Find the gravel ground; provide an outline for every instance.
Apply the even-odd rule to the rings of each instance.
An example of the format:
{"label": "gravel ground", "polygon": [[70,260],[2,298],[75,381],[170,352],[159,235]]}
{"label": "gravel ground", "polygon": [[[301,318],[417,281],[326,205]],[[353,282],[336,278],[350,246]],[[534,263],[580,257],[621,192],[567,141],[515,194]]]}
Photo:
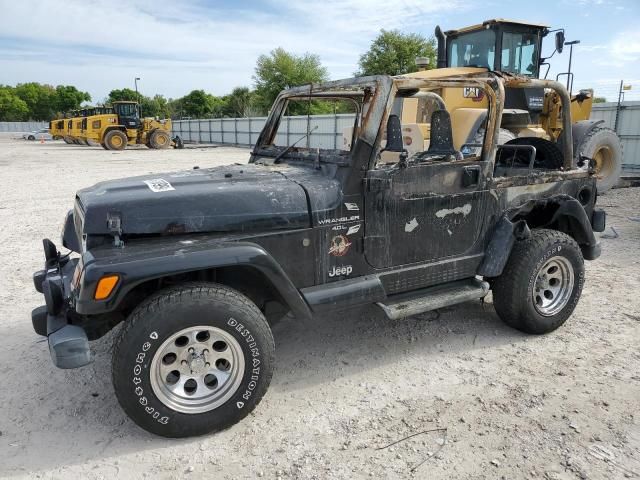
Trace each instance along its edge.
{"label": "gravel ground", "polygon": [[[185,440],[167,440],[147,434],[128,419],[117,404],[110,381],[110,335],[93,344],[97,358],[91,366],[65,372],[52,366],[46,345],[31,329],[30,310],[43,302],[32,286],[31,273],[42,266],[41,238],[48,236],[57,242],[63,218],[77,189],[105,179],[248,160],[247,150],[220,148],[150,151],[145,148],[114,152],[53,142],[43,144],[0,138],[0,242],[5,259],[0,268],[0,364],[3,372],[0,393],[0,476],[7,478],[111,479],[116,478],[368,478],[493,479],[497,478],[606,479],[640,478],[640,254],[640,189],[619,189],[599,198],[620,237],[603,240],[603,256],[587,266],[586,285],[578,308],[565,326],[548,336],[527,336],[502,325],[489,301],[469,303],[397,322],[388,320],[374,307],[306,322],[287,319],[276,325],[277,365],[270,389],[256,411],[239,424],[215,435]],[[389,443],[427,431],[384,449]]]}

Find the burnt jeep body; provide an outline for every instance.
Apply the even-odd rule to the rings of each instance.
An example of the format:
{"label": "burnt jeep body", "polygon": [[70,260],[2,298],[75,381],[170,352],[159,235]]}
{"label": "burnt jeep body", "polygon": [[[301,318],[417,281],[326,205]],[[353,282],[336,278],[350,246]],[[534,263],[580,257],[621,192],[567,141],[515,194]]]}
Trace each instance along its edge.
{"label": "burnt jeep body", "polygon": [[[578,169],[572,150],[571,128],[565,128],[556,150],[562,153],[563,163],[554,169],[537,167],[535,146],[497,146],[505,84],[512,88],[532,84],[557,91],[569,113],[567,90],[555,82],[517,78],[473,69],[440,69],[427,78],[366,77],[290,89],[278,97],[247,164],[143,176],[103,182],[78,192],[62,232],[63,245],[77,254],[62,256],[51,242],[45,241],[46,268],[34,274],[34,287],[45,294],[46,306],[35,309],[32,316],[35,332],[48,337],[53,363],[62,368],[75,368],[90,362],[89,340],[96,340],[116,325],[137,314],[139,305],[165,289],[195,282],[226,286],[252,302],[269,323],[290,312],[298,319],[311,318],[315,314],[358,305],[377,304],[393,319],[476,298],[482,298],[504,271],[513,249],[539,229],[558,231],[574,240],[585,259],[597,259],[600,249],[592,231],[604,229],[604,212],[595,209],[596,181],[588,169]],[[481,143],[468,143],[465,154],[437,154],[437,146],[447,145],[447,131],[431,126],[431,154],[408,155],[392,136],[399,132],[393,118],[394,102],[425,88],[480,88],[489,100]],[[274,139],[288,102],[302,98],[347,98],[358,106],[349,150],[275,146]],[[172,415],[152,414],[146,409],[157,430],[136,419],[143,427],[160,434]],[[380,165],[381,150],[396,152],[399,161]],[[195,431],[178,430],[165,433],[170,436],[190,435]],[[247,333],[229,320],[233,335]],[[109,276],[113,280],[111,288],[98,285]],[[196,372],[194,356],[188,358],[190,372]],[[240,407],[247,399],[230,397]],[[501,156],[513,157],[511,163],[496,160]],[[147,392],[145,402],[154,403]]]}

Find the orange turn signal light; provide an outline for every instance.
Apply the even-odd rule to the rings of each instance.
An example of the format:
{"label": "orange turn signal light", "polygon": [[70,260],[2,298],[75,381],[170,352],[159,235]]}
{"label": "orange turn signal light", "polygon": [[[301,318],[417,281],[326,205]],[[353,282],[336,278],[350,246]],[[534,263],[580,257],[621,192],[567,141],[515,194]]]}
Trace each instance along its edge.
{"label": "orange turn signal light", "polygon": [[108,298],[114,289],[117,284],[119,279],[119,275],[109,275],[101,278],[98,282],[94,296],[95,300],[102,300]]}

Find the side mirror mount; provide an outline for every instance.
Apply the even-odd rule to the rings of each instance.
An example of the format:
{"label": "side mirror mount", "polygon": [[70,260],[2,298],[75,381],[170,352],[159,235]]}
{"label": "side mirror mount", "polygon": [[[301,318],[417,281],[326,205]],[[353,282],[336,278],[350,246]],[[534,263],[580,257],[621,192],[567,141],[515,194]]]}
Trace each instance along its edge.
{"label": "side mirror mount", "polygon": [[555,33],[555,46],[556,50],[558,53],[562,53],[565,41],[565,38],[564,31],[561,30]]}

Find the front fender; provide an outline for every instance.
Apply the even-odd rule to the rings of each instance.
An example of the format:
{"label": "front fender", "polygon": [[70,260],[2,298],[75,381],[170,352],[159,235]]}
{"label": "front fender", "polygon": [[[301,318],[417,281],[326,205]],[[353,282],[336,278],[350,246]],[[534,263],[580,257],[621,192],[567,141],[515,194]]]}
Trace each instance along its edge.
{"label": "front fender", "polygon": [[[242,266],[252,268],[264,275],[298,318],[310,318],[311,312],[308,305],[282,268],[267,251],[257,244],[246,242],[226,242],[194,239],[194,240],[169,241],[165,240],[138,246],[128,246],[119,250],[110,249],[111,256],[88,252],[83,255],[83,271],[80,278],[79,289],[76,295],[75,310],[82,315],[100,314],[115,311],[129,292],[137,286],[148,281],[172,275],[205,270],[219,267]],[[102,276],[118,274],[119,280],[113,293],[106,299],[101,301],[93,300],[97,283]]]}

